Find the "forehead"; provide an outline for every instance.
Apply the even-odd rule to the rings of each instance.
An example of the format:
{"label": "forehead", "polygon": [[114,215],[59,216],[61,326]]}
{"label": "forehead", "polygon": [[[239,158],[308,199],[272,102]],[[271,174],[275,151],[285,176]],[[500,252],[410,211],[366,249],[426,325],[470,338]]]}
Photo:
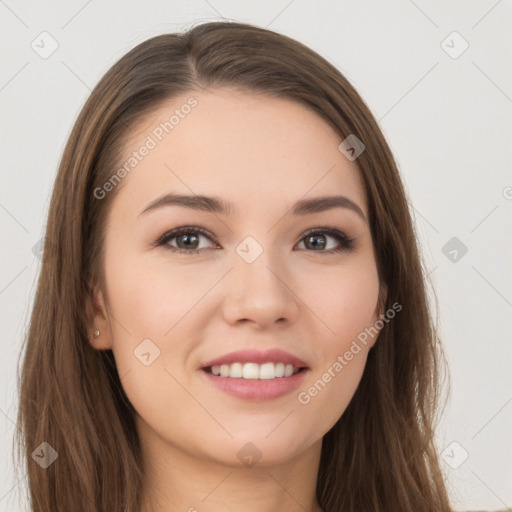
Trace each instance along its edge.
{"label": "forehead", "polygon": [[151,147],[123,180],[122,193],[126,201],[138,203],[142,199],[148,201],[165,192],[175,192],[220,197],[233,204],[235,212],[242,213],[244,209],[279,203],[291,204],[303,198],[325,195],[341,194],[356,202],[366,215],[366,196],[356,163],[347,159],[337,148],[343,139],[316,113],[298,102],[251,92],[221,88],[187,92],[167,101],[136,124],[126,141],[123,162],[145,145]]}

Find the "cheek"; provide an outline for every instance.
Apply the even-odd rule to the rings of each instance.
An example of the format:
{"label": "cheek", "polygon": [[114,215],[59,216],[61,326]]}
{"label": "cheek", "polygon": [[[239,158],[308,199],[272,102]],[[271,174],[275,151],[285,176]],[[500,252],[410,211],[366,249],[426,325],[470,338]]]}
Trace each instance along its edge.
{"label": "cheek", "polygon": [[347,266],[339,269],[335,279],[332,271],[327,276],[316,274],[315,287],[310,288],[308,295],[309,305],[316,304],[315,312],[321,320],[322,334],[317,340],[315,350],[317,364],[308,380],[301,389],[297,399],[299,403],[307,409],[312,417],[322,416],[322,425],[325,430],[332,427],[346,409],[358,386],[365,367],[371,339],[368,329],[373,326],[376,319],[375,310],[377,303],[379,288],[377,272],[373,265]]}
{"label": "cheek", "polygon": [[202,313],[204,304],[200,300],[212,285],[213,279],[199,279],[192,269],[187,270],[176,268],[171,270],[162,265],[141,257],[131,258],[127,250],[123,258],[107,260],[107,281],[113,336],[113,350],[120,376],[127,375],[126,392],[133,404],[144,404],[146,395],[163,400],[172,395],[176,398],[182,391],[177,382],[185,386],[190,386],[187,362],[190,353],[200,341],[197,335],[198,319]]}
{"label": "cheek", "polygon": [[379,289],[379,284],[377,272],[373,261],[362,261],[316,272],[315,278],[310,280],[310,286],[302,286],[302,292],[301,297],[317,318],[322,329],[322,344],[318,347],[323,355],[330,356],[341,354],[348,350],[352,341],[376,320],[375,311],[377,304]]}
{"label": "cheek", "polygon": [[177,268],[172,271],[138,255],[130,256],[130,251],[126,251],[121,259],[112,258],[106,262],[107,274],[107,284],[109,295],[112,315],[116,320],[115,331],[123,338],[123,330],[129,332],[132,340],[148,338],[154,338],[160,340],[167,339],[166,335],[176,322],[190,309],[197,294],[192,293],[193,287],[188,284]]}
{"label": "cheek", "polygon": [[[106,264],[113,340],[113,350],[122,385],[128,399],[140,416],[150,425],[171,431],[174,425],[179,425],[175,418],[180,410],[188,425],[203,421],[200,408],[190,407],[190,397],[185,390],[191,385],[182,366],[191,347],[182,341],[188,338],[185,331],[192,298],[197,303],[197,296],[187,298],[185,283],[176,272],[176,279],[171,279],[153,265],[123,256],[118,263],[113,259]],[[179,431],[173,431],[173,436],[179,437]]]}

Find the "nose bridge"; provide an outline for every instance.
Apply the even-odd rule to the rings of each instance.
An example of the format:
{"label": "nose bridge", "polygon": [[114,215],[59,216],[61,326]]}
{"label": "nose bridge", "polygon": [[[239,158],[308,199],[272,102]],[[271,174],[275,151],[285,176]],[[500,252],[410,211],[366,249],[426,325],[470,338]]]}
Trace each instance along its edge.
{"label": "nose bridge", "polygon": [[237,247],[234,262],[234,268],[230,275],[229,287],[227,294],[225,311],[226,319],[233,323],[241,319],[253,321],[260,324],[271,323],[283,318],[291,320],[296,313],[297,307],[294,294],[290,291],[287,277],[283,270],[285,264],[277,261],[277,252],[257,245],[254,240],[246,240]]}

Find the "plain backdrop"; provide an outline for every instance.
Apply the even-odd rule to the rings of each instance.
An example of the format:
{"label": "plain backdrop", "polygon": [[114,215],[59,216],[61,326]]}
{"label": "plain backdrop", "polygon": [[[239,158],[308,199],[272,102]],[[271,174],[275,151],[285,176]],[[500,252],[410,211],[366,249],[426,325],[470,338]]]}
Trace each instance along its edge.
{"label": "plain backdrop", "polygon": [[0,218],[1,240],[0,287],[1,344],[0,375],[0,511],[27,511],[24,479],[15,476],[11,454],[17,407],[16,369],[23,335],[26,330],[40,265],[36,243],[42,238],[52,185],[66,139],[80,109],[95,84],[115,61],[137,44],[156,34],[183,30],[196,23],[222,19],[252,23],[284,33],[308,45],[336,65],[356,87],[376,117],[395,154],[410,199],[421,246],[439,302],[439,325],[450,367],[451,391],[437,440],[454,505],[459,510],[498,510],[512,507],[512,327],[512,244],[511,231],[512,206],[511,139],[512,131],[512,2],[491,0],[450,2],[417,0],[373,1],[268,1],[258,2],[217,0],[177,1],[55,1],[39,2],[0,0],[1,75],[0,79],[1,153]]}

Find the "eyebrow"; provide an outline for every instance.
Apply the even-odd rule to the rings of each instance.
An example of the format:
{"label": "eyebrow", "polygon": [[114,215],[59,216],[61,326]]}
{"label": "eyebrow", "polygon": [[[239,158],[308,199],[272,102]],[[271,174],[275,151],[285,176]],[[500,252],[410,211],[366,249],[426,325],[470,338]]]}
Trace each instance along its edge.
{"label": "eyebrow", "polygon": [[[180,206],[207,212],[231,215],[236,211],[234,205],[219,198],[200,195],[188,195],[166,194],[161,197],[151,202],[138,216],[159,208],[167,206]],[[344,208],[353,211],[367,223],[366,216],[357,204],[345,196],[325,196],[309,199],[301,199],[294,204],[291,209],[291,214],[295,216],[300,216],[323,212],[335,208]]]}

